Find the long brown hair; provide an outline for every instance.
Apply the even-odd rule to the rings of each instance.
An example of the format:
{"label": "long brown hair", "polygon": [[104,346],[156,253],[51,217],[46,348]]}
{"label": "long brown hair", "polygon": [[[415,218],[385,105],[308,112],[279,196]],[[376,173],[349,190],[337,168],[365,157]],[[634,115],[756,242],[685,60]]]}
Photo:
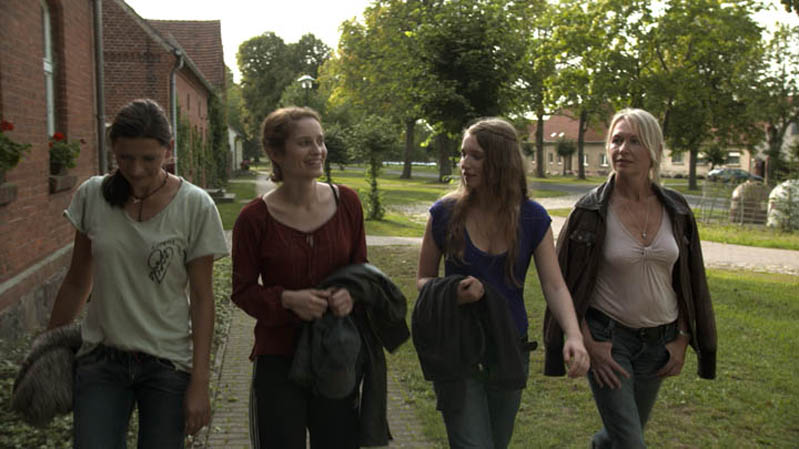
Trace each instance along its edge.
{"label": "long brown hair", "polygon": [[282,182],[282,174],[279,166],[272,158],[272,154],[284,154],[286,141],[294,130],[296,122],[305,118],[312,118],[321,124],[321,118],[318,112],[310,108],[293,106],[278,109],[270,113],[264,120],[262,126],[262,142],[263,148],[272,163],[272,169],[271,180],[275,182]]}
{"label": "long brown hair", "polygon": [[[500,212],[497,217],[499,221],[497,231],[506,237],[508,245],[507,257],[505,267],[507,277],[515,286],[520,286],[520,282],[513,273],[515,261],[518,255],[518,244],[519,218],[522,202],[528,198],[527,184],[523,166],[520,143],[516,130],[509,122],[501,118],[492,117],[480,119],[464,130],[464,136],[471,135],[475,137],[478,144],[485,154],[482,177],[483,183],[481,187],[483,193],[494,200]],[[449,223],[446,250],[447,256],[463,262],[465,243],[465,222],[468,209],[475,204],[476,195],[470,191],[461,177],[458,189],[443,198],[454,201]]]}

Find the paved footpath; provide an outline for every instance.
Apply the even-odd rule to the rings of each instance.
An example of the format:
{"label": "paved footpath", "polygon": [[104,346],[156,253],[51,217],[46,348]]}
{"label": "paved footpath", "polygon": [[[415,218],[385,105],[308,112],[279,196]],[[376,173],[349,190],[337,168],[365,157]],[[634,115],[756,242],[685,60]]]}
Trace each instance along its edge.
{"label": "paved footpath", "polygon": [[[217,394],[211,423],[199,440],[207,441],[204,447],[211,449],[250,449],[248,421],[249,388],[252,368],[249,356],[253,341],[254,320],[239,309],[235,308],[226,343],[219,351],[217,358],[219,376]],[[708,242],[702,242],[702,248],[706,266],[712,267],[784,273],[799,276],[799,251],[749,247]],[[421,426],[406,398],[398,380],[389,371],[388,376],[388,411],[389,423],[394,439],[390,444],[389,448],[427,448],[433,445],[422,436]],[[421,238],[367,236],[367,246],[388,245],[420,245]],[[554,198],[539,201],[547,208],[571,207],[577,197]],[[565,220],[561,217],[553,217],[553,232],[557,235]],[[256,186],[259,192],[268,191],[272,186],[270,182],[259,179]]]}

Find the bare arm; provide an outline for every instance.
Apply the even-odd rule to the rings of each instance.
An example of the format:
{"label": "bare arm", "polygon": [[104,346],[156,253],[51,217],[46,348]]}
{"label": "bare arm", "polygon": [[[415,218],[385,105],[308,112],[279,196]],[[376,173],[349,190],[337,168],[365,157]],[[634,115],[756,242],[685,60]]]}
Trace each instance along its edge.
{"label": "bare arm", "polygon": [[187,265],[190,285],[190,312],[192,327],[193,352],[191,378],[185,399],[185,433],[194,434],[210,421],[210,401],[209,392],[210,370],[210,354],[215,315],[213,288],[213,255],[208,255],[190,261]]}
{"label": "bare arm", "polygon": [[439,270],[439,266],[442,254],[433,238],[432,231],[432,217],[429,217],[426,226],[419,256],[417,271],[416,285],[419,290],[431,279],[438,276]]}
{"label": "bare arm", "polygon": [[566,335],[566,341],[564,345],[564,359],[569,367],[568,373],[570,377],[578,377],[583,375],[587,372],[589,365],[589,360],[587,352],[583,344],[583,337],[576,316],[571,296],[564,281],[555,255],[553,234],[550,228],[534,252],[534,256],[538,274],[546,301],[549,307]]}
{"label": "bare arm", "polygon": [[92,248],[91,240],[83,233],[76,231],[74,241],[74,245],[69,269],[59,289],[51,314],[48,329],[51,329],[71,323],[76,317],[87,300],[93,284],[93,276],[92,271],[93,267]]}

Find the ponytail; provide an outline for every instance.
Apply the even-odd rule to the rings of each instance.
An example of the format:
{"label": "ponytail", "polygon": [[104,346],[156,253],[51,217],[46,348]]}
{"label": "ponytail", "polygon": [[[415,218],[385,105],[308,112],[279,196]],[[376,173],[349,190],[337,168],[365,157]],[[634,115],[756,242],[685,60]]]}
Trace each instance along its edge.
{"label": "ponytail", "polygon": [[131,187],[129,183],[120,172],[118,168],[110,175],[105,178],[102,183],[102,193],[105,200],[113,207],[123,207],[128,200],[131,194]]}

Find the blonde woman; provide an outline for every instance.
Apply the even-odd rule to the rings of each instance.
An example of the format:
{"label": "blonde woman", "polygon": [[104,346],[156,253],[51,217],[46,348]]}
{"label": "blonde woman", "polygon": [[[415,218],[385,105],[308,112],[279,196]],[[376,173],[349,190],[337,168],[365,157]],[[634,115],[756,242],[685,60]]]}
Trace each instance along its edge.
{"label": "blonde woman", "polygon": [[[558,256],[562,272],[573,298],[591,360],[589,381],[604,427],[592,437],[591,448],[645,448],[643,433],[663,378],[681,374],[687,345],[692,345],[698,356],[699,376],[710,379],[715,376],[716,356],[716,332],[713,310],[707,286],[698,231],[690,208],[682,195],[658,184],[664,137],[657,121],[650,113],[640,109],[623,109],[613,117],[605,146],[614,171],[609,179],[579,200],[558,237]],[[562,333],[558,325],[548,314],[545,324],[545,339],[548,345],[546,370],[550,374],[561,374],[563,369],[557,348]]]}

